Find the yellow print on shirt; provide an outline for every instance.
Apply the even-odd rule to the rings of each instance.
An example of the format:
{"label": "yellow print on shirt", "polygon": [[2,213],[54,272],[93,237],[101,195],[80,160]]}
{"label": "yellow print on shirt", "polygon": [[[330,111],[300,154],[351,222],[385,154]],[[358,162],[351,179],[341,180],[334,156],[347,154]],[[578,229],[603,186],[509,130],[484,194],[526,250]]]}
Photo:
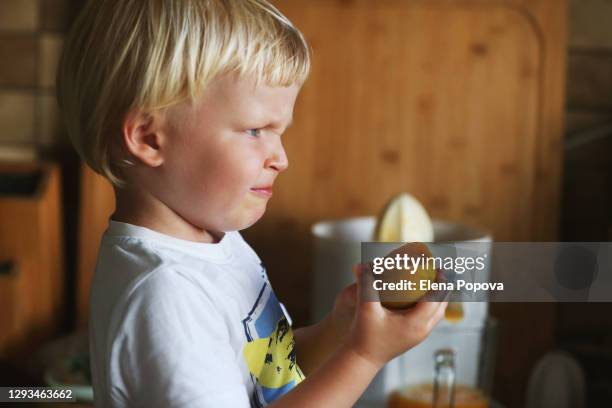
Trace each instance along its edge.
{"label": "yellow print on shirt", "polygon": [[268,285],[264,285],[255,305],[247,318],[243,320],[246,335],[248,340],[243,349],[243,356],[255,385],[254,406],[263,406],[270,403],[300,383],[305,378],[296,361],[295,341],[292,329],[283,312],[278,301]]}
{"label": "yellow print on shirt", "polygon": [[284,316],[278,322],[272,336],[265,338],[260,338],[248,343],[244,349],[244,357],[250,371],[255,377],[260,385],[269,388],[280,388],[288,384],[292,383],[296,384],[302,381],[303,375],[296,363],[295,350],[295,341],[293,336],[293,332]]}

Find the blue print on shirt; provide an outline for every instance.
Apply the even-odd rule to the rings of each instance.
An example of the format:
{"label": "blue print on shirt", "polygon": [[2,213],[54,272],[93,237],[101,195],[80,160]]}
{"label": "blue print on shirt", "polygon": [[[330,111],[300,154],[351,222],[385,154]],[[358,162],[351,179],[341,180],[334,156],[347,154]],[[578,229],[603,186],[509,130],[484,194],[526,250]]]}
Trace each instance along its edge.
{"label": "blue print on shirt", "polygon": [[292,330],[274,293],[267,282],[264,282],[257,299],[248,315],[243,321],[247,343],[243,350],[243,357],[249,369],[256,390],[250,401],[254,407],[262,407],[270,403],[287,392],[304,379],[303,374],[296,363],[295,342]]}

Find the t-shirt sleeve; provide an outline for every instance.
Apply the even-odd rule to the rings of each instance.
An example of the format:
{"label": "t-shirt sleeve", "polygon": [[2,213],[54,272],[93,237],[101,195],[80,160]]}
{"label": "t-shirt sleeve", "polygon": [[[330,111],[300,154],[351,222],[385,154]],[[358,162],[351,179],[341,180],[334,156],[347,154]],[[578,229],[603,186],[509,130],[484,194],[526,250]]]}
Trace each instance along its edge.
{"label": "t-shirt sleeve", "polygon": [[250,406],[247,390],[243,382],[241,371],[229,339],[229,332],[223,317],[215,305],[213,299],[189,280],[173,270],[155,271],[133,290],[128,299],[123,320],[116,338],[111,359],[115,359],[119,372],[114,374],[121,378],[124,389],[113,387],[113,392],[122,393],[129,406],[163,407],[174,408],[191,407],[196,408],[229,406],[238,408]]}

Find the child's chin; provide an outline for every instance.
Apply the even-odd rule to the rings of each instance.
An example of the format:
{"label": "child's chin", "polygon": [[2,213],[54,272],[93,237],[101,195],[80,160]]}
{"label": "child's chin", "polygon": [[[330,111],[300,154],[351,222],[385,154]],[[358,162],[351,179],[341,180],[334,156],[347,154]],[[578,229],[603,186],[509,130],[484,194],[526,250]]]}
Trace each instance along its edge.
{"label": "child's chin", "polygon": [[245,217],[237,223],[235,230],[241,230],[246,229],[252,226],[264,216],[265,212],[265,207],[260,211],[254,211],[250,213],[248,217]]}

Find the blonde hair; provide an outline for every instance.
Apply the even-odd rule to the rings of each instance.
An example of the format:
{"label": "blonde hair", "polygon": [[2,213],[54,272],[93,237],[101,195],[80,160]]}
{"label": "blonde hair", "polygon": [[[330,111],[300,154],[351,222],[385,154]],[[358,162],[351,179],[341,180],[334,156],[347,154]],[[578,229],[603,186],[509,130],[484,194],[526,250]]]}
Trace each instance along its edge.
{"label": "blonde hair", "polygon": [[241,76],[251,75],[270,86],[285,86],[303,83],[308,75],[310,64],[309,49],[302,35],[287,18],[265,0],[90,0],[77,19],[65,44],[58,71],[57,82],[57,96],[70,139],[81,157],[93,170],[105,176],[117,187],[125,187],[120,171],[129,161],[121,157],[122,123],[129,112],[136,109],[146,112],[161,111],[186,99],[194,99],[204,91],[207,84],[218,75],[234,72]]}

